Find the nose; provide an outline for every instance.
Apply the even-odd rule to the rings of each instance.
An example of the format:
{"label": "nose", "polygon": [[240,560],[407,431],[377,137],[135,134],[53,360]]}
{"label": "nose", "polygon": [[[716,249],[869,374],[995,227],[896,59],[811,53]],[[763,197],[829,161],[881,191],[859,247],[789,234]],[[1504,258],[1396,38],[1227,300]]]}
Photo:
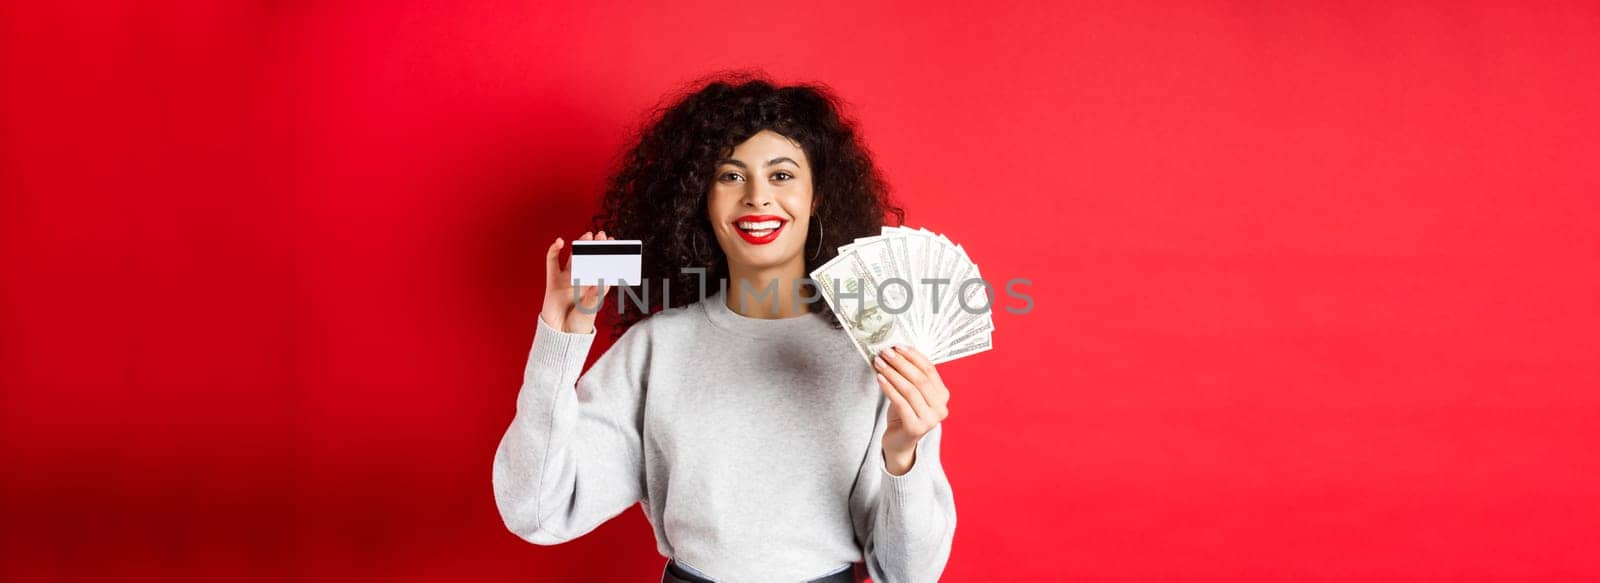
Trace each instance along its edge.
{"label": "nose", "polygon": [[742,201],[743,205],[750,208],[763,208],[769,206],[772,202],[774,195],[770,186],[759,182],[752,182],[746,189],[745,195]]}

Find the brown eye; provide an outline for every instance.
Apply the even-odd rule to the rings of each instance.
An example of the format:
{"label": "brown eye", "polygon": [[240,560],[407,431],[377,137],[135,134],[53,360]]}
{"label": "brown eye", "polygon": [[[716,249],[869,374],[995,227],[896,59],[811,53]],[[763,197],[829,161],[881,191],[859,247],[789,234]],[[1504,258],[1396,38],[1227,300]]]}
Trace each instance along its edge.
{"label": "brown eye", "polygon": [[720,179],[724,181],[728,181],[743,180],[742,176],[735,172],[729,172],[721,175]]}
{"label": "brown eye", "polygon": [[778,172],[773,175],[773,178],[780,181],[785,181],[793,178],[793,176],[786,172]]}

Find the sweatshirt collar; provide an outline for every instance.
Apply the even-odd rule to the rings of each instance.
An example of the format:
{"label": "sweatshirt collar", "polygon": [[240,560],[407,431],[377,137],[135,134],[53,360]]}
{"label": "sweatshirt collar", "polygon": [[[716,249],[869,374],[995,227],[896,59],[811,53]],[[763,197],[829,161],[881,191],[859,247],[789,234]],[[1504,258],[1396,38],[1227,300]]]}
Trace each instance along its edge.
{"label": "sweatshirt collar", "polygon": [[730,309],[726,303],[726,290],[720,289],[717,293],[699,302],[708,319],[714,324],[722,329],[749,337],[766,338],[789,336],[809,330],[815,330],[827,325],[819,315],[812,313],[787,318],[771,319],[754,318],[742,315]]}

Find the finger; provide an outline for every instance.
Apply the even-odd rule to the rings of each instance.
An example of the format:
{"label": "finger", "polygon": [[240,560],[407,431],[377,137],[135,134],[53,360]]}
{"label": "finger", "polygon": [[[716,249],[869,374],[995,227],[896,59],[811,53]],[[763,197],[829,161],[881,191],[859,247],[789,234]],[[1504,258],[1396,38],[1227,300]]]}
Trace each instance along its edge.
{"label": "finger", "polygon": [[904,355],[910,360],[926,375],[931,378],[938,378],[938,373],[936,367],[929,358],[914,346],[897,346],[898,352]]}
{"label": "finger", "polygon": [[889,363],[908,380],[920,388],[927,384],[928,376],[911,361],[898,350],[899,346],[891,346],[889,350],[881,352],[889,357],[885,359]]}
{"label": "finger", "polygon": [[595,292],[595,286],[582,286],[580,292],[580,296],[579,300],[584,309],[593,311],[591,315],[598,316],[598,309],[603,307],[603,300],[597,300],[597,295]]}
{"label": "finger", "polygon": [[942,381],[930,378],[903,351],[914,350],[914,348],[903,345],[894,345],[886,352],[891,356],[887,360],[899,372],[916,387],[928,406],[927,410],[936,414],[928,418],[934,420],[941,418],[947,414],[948,391],[944,389]]}
{"label": "finger", "polygon": [[606,232],[602,230],[597,233],[596,240],[609,240],[605,233]]}
{"label": "finger", "polygon": [[914,419],[917,417],[914,409],[884,375],[880,374],[876,374],[876,378],[878,382],[880,389],[891,402],[892,407],[902,421]]}
{"label": "finger", "polygon": [[552,278],[558,277],[561,271],[560,266],[560,252],[565,242],[559,236],[547,250],[546,265],[547,277]]}
{"label": "finger", "polygon": [[912,406],[915,411],[917,418],[931,418],[931,410],[919,389],[887,363],[881,355],[875,361],[878,372],[887,378],[891,383],[905,398]]}
{"label": "finger", "polygon": [[582,286],[580,293],[584,299],[591,300],[597,297],[603,298],[613,286],[606,283],[602,280],[599,284]]}
{"label": "finger", "polygon": [[950,396],[948,388],[944,385],[934,364],[920,351],[913,346],[897,345],[898,352],[925,374],[928,381],[927,387],[931,392],[929,400],[931,404],[947,404]]}

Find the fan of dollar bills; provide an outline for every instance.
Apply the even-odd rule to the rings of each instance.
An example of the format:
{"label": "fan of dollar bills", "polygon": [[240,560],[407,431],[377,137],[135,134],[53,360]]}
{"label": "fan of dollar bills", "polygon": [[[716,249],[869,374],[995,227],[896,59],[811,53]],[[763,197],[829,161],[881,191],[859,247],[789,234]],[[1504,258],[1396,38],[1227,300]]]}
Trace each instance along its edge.
{"label": "fan of dollar bills", "polygon": [[860,238],[840,248],[838,256],[810,273],[843,328],[850,333],[860,354],[870,363],[880,349],[896,344],[914,346],[936,364],[990,350],[993,327],[990,311],[992,295],[965,251],[944,236],[924,229],[884,226],[880,235]]}

